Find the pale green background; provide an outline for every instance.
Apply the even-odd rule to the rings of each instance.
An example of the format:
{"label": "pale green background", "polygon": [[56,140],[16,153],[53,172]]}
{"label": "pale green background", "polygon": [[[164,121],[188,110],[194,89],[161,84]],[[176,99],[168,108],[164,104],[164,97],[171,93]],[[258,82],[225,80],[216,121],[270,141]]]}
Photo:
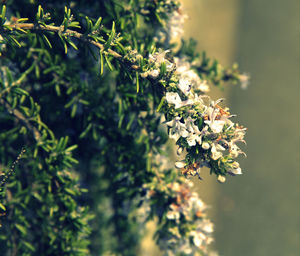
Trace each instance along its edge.
{"label": "pale green background", "polygon": [[187,36],[192,35],[199,38],[200,42],[199,49],[208,49],[208,54],[221,59],[225,64],[237,60],[243,71],[247,71],[251,76],[251,84],[246,92],[234,87],[227,95],[232,112],[238,115],[237,120],[249,128],[246,139],[248,144],[246,148],[248,158],[241,161],[244,172],[242,176],[230,178],[224,185],[215,184],[208,178],[209,187],[203,183],[198,185],[206,189],[200,189],[204,197],[212,207],[211,214],[215,223],[215,247],[222,256],[300,256],[300,149],[300,11],[300,0],[283,0],[185,0],[185,7],[190,16]]}

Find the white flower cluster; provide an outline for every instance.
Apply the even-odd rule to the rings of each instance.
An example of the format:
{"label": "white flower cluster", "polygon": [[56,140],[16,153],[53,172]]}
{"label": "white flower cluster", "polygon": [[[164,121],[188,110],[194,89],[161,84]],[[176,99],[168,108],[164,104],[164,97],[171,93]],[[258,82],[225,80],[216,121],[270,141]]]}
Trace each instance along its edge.
{"label": "white flower cluster", "polygon": [[[151,212],[159,213],[159,223],[160,228],[156,236],[159,247],[164,251],[166,255],[178,255],[183,253],[185,255],[197,255],[200,251],[202,255],[212,255],[216,256],[218,254],[211,254],[208,245],[212,243],[213,223],[206,217],[206,212],[208,208],[205,204],[199,197],[197,193],[192,191],[193,183],[180,176],[167,182],[163,179],[164,173],[161,169],[161,161],[166,161],[166,158],[158,154],[153,159],[153,168],[156,169],[156,176],[151,183],[144,184],[142,190],[145,194],[142,200],[139,212],[144,216],[140,220],[144,220],[151,216]],[[169,164],[165,163],[165,166],[168,170]],[[149,208],[151,205],[151,211]]]}
{"label": "white flower cluster", "polygon": [[183,36],[184,30],[183,28],[185,20],[187,19],[187,15],[183,14],[180,8],[169,15],[169,21],[167,27],[167,31],[169,31],[170,40],[171,42],[177,39],[177,38],[181,38]]}
{"label": "white flower cluster", "polygon": [[244,142],[245,128],[233,123],[230,119],[232,117],[227,108],[223,109],[220,105],[222,99],[215,101],[210,100],[209,96],[205,95],[209,90],[207,83],[200,78],[194,70],[192,70],[189,63],[183,59],[175,58],[175,64],[171,63],[165,56],[168,51],[161,51],[149,56],[149,63],[155,68],[144,73],[143,76],[150,76],[153,78],[159,76],[161,65],[165,65],[168,72],[173,71],[176,64],[176,70],[173,75],[175,85],[168,87],[165,97],[168,107],[165,113],[172,112],[171,117],[166,123],[169,128],[169,137],[176,140],[178,145],[183,148],[186,148],[188,153],[195,152],[190,148],[195,147],[200,156],[192,156],[193,161],[176,162],[175,166],[180,169],[186,174],[195,175],[199,177],[200,167],[205,166],[213,167],[216,169],[219,181],[225,181],[224,175],[227,173],[234,175],[242,173],[238,163],[233,159],[245,153],[235,144],[240,141]]}
{"label": "white flower cluster", "polygon": [[176,64],[176,70],[180,77],[179,81],[178,86],[183,93],[187,96],[192,93],[191,92],[191,87],[192,87],[194,91],[199,92],[205,93],[209,92],[209,87],[206,80],[201,80],[197,73],[193,70],[192,71],[191,66],[190,62],[189,62],[184,59],[180,59],[182,58],[175,57],[174,60]]}
{"label": "white flower cluster", "polygon": [[[234,159],[241,154],[245,154],[236,143],[244,140],[246,128],[232,122],[230,118],[233,117],[229,112],[227,108],[223,108],[219,105],[223,99],[213,101],[206,94],[210,89],[206,81],[200,78],[189,62],[184,58],[175,57],[172,63],[166,56],[169,50],[165,51],[159,50],[158,52],[149,55],[149,69],[140,75],[143,77],[149,77],[153,79],[159,78],[163,69],[170,74],[170,81],[165,86],[166,90],[165,99],[168,106],[164,109],[167,119],[166,123],[169,128],[169,137],[175,139],[181,150],[186,149],[187,154],[185,160],[174,164],[177,168],[181,169],[184,174],[196,176],[200,177],[200,168],[203,166],[209,166],[217,176],[220,182],[225,181],[225,174],[237,175],[242,173],[238,163]],[[173,18],[169,18],[169,34],[174,33],[171,31],[180,31],[172,21]],[[178,9],[173,12],[172,17],[180,20],[179,25],[184,21],[184,17],[178,18],[182,15]]]}
{"label": "white flower cluster", "polygon": [[170,0],[166,0],[165,2],[165,6],[169,6],[170,7],[174,5],[177,6],[180,2],[180,7],[175,9],[171,8],[174,11],[170,12],[167,12],[167,21],[164,27],[158,30],[157,34],[154,40],[158,41],[161,43],[167,43],[174,42],[182,37],[184,32],[184,23],[188,16],[182,12],[182,3],[179,1]]}
{"label": "white flower cluster", "polygon": [[[180,110],[184,107],[181,113],[178,111],[176,116],[170,121],[166,122],[169,127],[169,137],[174,139],[177,141],[183,138],[187,146],[187,150],[189,153],[189,148],[196,147],[201,154],[199,157],[194,157],[195,160],[193,165],[188,165],[185,161],[181,162],[176,162],[175,166],[180,169],[185,169],[188,174],[195,175],[199,175],[200,170],[199,168],[204,165],[212,167],[212,162],[219,164],[218,168],[223,169],[224,174],[229,173],[233,175],[241,174],[242,173],[238,163],[233,159],[244,153],[236,144],[238,142],[244,142],[244,137],[246,129],[238,125],[233,123],[230,119],[231,116],[227,109],[221,108],[218,104],[221,100],[215,102],[211,101],[208,106],[202,101],[200,96],[192,94],[187,100],[182,101],[178,93],[170,92],[166,92],[166,100],[170,106]],[[220,181],[225,180],[220,177]]]}
{"label": "white flower cluster", "polygon": [[[173,62],[165,56],[169,51],[160,50],[149,55],[147,70],[140,75],[145,78],[156,79],[164,86],[165,94],[158,109],[166,115],[169,137],[176,140],[176,143],[179,147],[177,151],[179,156],[185,151],[185,159],[175,163],[175,167],[181,170],[184,175],[200,176],[200,168],[204,166],[210,167],[212,172],[216,174],[219,182],[225,182],[225,174],[237,175],[242,173],[239,163],[233,159],[244,153],[236,143],[244,142],[245,128],[231,121],[232,116],[227,108],[220,107],[221,100],[213,101],[206,95],[209,91],[208,83],[199,76],[187,59],[175,57]],[[150,203],[152,211],[159,212],[161,216],[160,223],[161,229],[158,233],[158,245],[169,255],[187,254],[192,255],[200,251],[208,255],[207,248],[212,241],[213,224],[206,218],[205,212],[207,208],[195,192],[190,189],[191,183],[180,183],[181,178],[177,177],[178,182],[166,184],[164,180],[160,178],[158,172],[155,185],[147,186],[146,200]],[[169,17],[168,32],[166,36],[170,42],[170,38],[182,36],[182,25],[185,18],[178,8]]]}
{"label": "white flower cluster", "polygon": [[[197,193],[191,191],[192,182],[180,184],[178,183],[169,184],[168,187],[172,192],[173,198],[175,199],[170,205],[166,216],[169,221],[177,223],[177,225],[173,226],[169,229],[169,234],[165,237],[160,239],[159,243],[160,247],[164,248],[169,254],[167,255],[176,255],[180,253],[190,254],[194,255],[195,252],[200,250],[205,253],[207,252],[207,247],[213,240],[212,235],[213,229],[213,225],[206,217],[205,212],[207,208],[203,201],[199,198]],[[180,230],[180,223],[185,223],[187,228],[188,224],[192,225],[184,231]]]}

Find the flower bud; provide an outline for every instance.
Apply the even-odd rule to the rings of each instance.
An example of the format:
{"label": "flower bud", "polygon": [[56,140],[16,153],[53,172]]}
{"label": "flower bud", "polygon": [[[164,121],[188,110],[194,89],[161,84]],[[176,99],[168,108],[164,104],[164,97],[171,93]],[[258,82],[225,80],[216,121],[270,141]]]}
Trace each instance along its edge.
{"label": "flower bud", "polygon": [[158,77],[160,72],[158,71],[160,70],[155,69],[151,71],[149,71],[149,76],[151,76],[153,78],[157,78]]}
{"label": "flower bud", "polygon": [[183,162],[177,161],[179,162],[175,162],[175,166],[177,169],[181,169],[185,167],[185,163]]}
{"label": "flower bud", "polygon": [[202,144],[202,148],[206,150],[208,150],[210,148],[210,144],[207,142],[203,142]]}
{"label": "flower bud", "polygon": [[150,72],[146,71],[148,72],[141,73],[140,75],[142,78],[146,78],[149,74],[148,73]]}
{"label": "flower bud", "polygon": [[220,183],[224,183],[226,181],[226,177],[225,176],[219,175],[217,179]]}
{"label": "flower bud", "polygon": [[239,163],[235,161],[235,162],[232,163],[232,167],[235,169],[239,168],[240,167]]}
{"label": "flower bud", "polygon": [[179,147],[177,150],[177,155],[180,156],[181,155],[183,151],[183,147]]}

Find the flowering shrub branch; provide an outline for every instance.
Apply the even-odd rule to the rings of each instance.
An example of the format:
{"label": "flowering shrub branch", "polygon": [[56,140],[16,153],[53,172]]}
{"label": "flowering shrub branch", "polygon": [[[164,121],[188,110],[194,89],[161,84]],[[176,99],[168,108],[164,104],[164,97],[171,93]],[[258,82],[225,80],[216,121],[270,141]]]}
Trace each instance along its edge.
{"label": "flowering shrub branch", "polygon": [[[161,51],[155,52],[149,55],[149,59],[144,58],[140,55],[132,52],[127,53],[126,58],[118,53],[108,48],[112,45],[119,46],[119,50],[124,48],[118,39],[116,42],[114,25],[107,41],[103,45],[98,41],[104,41],[103,37],[99,33],[101,22],[100,17],[95,24],[89,23],[90,29],[84,34],[68,29],[68,27],[80,28],[79,23],[73,20],[70,10],[66,8],[64,21],[60,27],[48,25],[44,22],[38,20],[36,24],[24,23],[17,23],[27,19],[19,19],[16,23],[3,26],[4,32],[4,38],[7,42],[11,41],[20,46],[21,46],[13,34],[7,32],[17,31],[21,33],[26,33],[26,30],[38,30],[58,33],[67,50],[66,41],[77,50],[77,46],[69,39],[73,37],[96,46],[100,51],[110,55],[120,61],[126,59],[132,69],[143,72],[139,74],[144,78],[148,77],[152,80],[154,85],[156,81],[165,86],[165,99],[167,104],[163,104],[160,108],[167,118],[170,138],[175,139],[179,147],[179,152],[186,148],[187,152],[185,161],[175,163],[176,167],[182,170],[184,174],[200,177],[200,168],[204,166],[210,167],[212,172],[217,175],[219,181],[223,181],[227,173],[233,175],[241,174],[241,169],[238,163],[234,159],[244,153],[235,143],[243,140],[246,129],[234,123],[230,120],[231,116],[228,109],[224,109],[218,105],[221,101],[210,101],[206,93],[210,90],[207,81],[201,79],[191,67],[190,63],[184,59],[175,57],[175,62],[169,61],[166,57],[167,52]],[[48,21],[50,18],[49,14],[44,14],[43,10],[40,6],[37,16]],[[50,42],[43,33],[44,38],[50,47],[52,47]],[[139,73],[135,77],[138,88]],[[174,28],[173,34],[177,36],[179,32]],[[205,105],[205,98],[208,102]]]}
{"label": "flowering shrub branch", "polygon": [[[184,17],[179,0],[159,0],[155,1],[125,1],[121,4],[109,3],[95,3],[95,9],[106,10],[104,18],[90,18],[78,12],[76,21],[69,8],[64,8],[63,21],[59,24],[55,15],[51,16],[40,5],[33,19],[11,17],[7,22],[5,5],[0,16],[0,33],[2,60],[5,65],[0,71],[0,105],[6,112],[5,119],[18,124],[17,128],[10,127],[0,132],[0,139],[7,138],[7,134],[15,134],[18,128],[21,136],[12,137],[10,143],[26,140],[28,162],[25,166],[26,179],[22,182],[17,176],[11,187],[17,194],[22,186],[29,190],[28,194],[18,194],[20,200],[39,208],[38,216],[51,216],[53,230],[43,229],[40,234],[45,238],[41,247],[33,230],[40,218],[35,217],[28,220],[19,213],[36,216],[33,211],[8,198],[6,202],[12,214],[5,229],[16,234],[13,239],[19,239],[21,245],[19,250],[39,254],[41,248],[48,248],[48,254],[85,255],[89,252],[87,237],[92,236],[90,250],[96,253],[120,253],[135,254],[135,243],[141,236],[134,217],[139,208],[143,217],[137,222],[143,225],[151,218],[158,217],[158,225],[156,235],[158,245],[168,255],[180,254],[193,255],[197,252],[209,254],[207,246],[211,243],[213,227],[206,215],[206,207],[196,193],[192,192],[191,185],[182,175],[201,177],[201,167],[208,166],[220,182],[224,182],[226,175],[238,175],[242,173],[236,158],[244,153],[237,143],[244,142],[245,128],[232,121],[233,116],[226,107],[222,107],[222,99],[212,100],[208,95],[211,85],[219,86],[226,82],[247,84],[247,77],[239,72],[236,66],[227,70],[215,61],[211,64],[203,53],[201,57],[196,53],[192,43],[188,44],[182,38]],[[162,159],[167,150],[163,147],[167,139],[161,126],[167,127],[169,138],[174,139],[178,147],[177,152],[181,160],[175,162],[174,166],[182,172],[163,167]],[[116,241],[110,239],[110,245],[104,244],[103,231],[94,230],[90,236],[90,226],[105,226],[109,237],[115,237]],[[77,200],[88,201],[96,216],[93,220],[86,207],[81,205]],[[85,197],[82,193],[86,190],[75,186],[79,179],[82,187],[89,183],[91,188]],[[9,241],[2,246],[17,251],[15,241]],[[91,61],[88,54],[81,55],[85,48],[97,60]],[[60,240],[56,239],[57,229],[63,231]],[[58,42],[62,44],[65,56],[54,52],[61,52]],[[92,167],[93,162],[100,166],[101,172]],[[52,100],[57,101],[57,106],[48,107]],[[32,237],[26,237],[27,229],[32,231]],[[180,47],[176,50],[171,47],[179,43]],[[18,223],[17,229],[11,225],[14,221]],[[107,24],[112,24],[112,29],[107,29]],[[53,86],[55,95],[50,91]],[[48,200],[43,202],[42,195]]]}

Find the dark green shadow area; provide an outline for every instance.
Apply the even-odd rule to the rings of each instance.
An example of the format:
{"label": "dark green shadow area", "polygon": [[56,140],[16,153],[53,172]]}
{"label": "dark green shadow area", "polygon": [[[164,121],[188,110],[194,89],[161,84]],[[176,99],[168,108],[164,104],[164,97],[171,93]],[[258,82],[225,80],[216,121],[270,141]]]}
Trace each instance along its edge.
{"label": "dark green shadow area", "polygon": [[238,39],[237,60],[243,70],[250,72],[252,79],[247,91],[232,90],[231,99],[231,110],[238,114],[237,120],[248,128],[246,151],[249,157],[241,161],[244,172],[242,176],[230,178],[218,190],[218,196],[216,232],[216,245],[220,255],[229,256],[296,256],[300,254],[300,125],[300,0],[283,1],[279,0],[245,0],[241,3]]}

